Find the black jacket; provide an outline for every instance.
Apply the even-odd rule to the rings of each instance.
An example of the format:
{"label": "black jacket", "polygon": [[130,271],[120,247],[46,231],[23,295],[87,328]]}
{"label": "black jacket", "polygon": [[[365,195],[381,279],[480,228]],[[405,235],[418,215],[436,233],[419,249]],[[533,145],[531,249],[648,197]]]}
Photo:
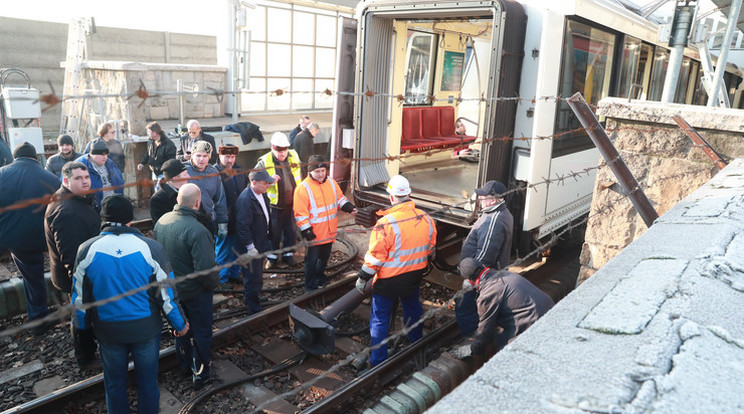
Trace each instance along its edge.
{"label": "black jacket", "polygon": [[[172,211],[163,215],[153,229],[155,239],[163,245],[170,259],[174,274],[176,278],[198,271],[209,269],[216,265],[215,254],[215,244],[213,236],[197,219],[198,211],[178,205]],[[182,301],[186,301],[205,291],[212,292],[219,282],[219,272],[212,273],[177,283],[178,298]]]}
{"label": "black jacket", "polygon": [[62,167],[68,162],[73,161],[83,155],[73,151],[69,157],[64,157],[60,152],[52,156],[47,160],[45,169],[53,174],[59,178],[61,174]]}
{"label": "black jacket", "polygon": [[[227,174],[223,173],[224,167],[218,162],[213,165],[221,174],[221,178],[227,204],[228,214],[228,234],[233,235],[236,231],[235,206],[238,198],[241,193],[248,185],[248,179],[247,174],[238,174],[231,177]],[[234,170],[240,171],[242,167],[236,164],[233,167]]]}
{"label": "black jacket", "polygon": [[474,258],[485,266],[496,269],[501,269],[510,264],[510,257],[513,227],[513,217],[504,203],[483,210],[479,218],[473,225],[462,247],[460,260],[467,258]]}
{"label": "black jacket", "polygon": [[242,143],[246,145],[250,143],[254,138],[259,142],[263,142],[264,138],[259,126],[250,122],[241,122],[235,124],[227,125],[223,130],[228,131],[236,132],[240,134]]}
{"label": "black jacket", "polygon": [[168,160],[176,158],[177,149],[171,140],[167,138],[161,138],[161,144],[157,147],[154,140],[150,140],[147,144],[148,153],[142,159],[141,164],[148,165],[155,175],[158,176],[162,173],[161,169],[163,164]]}
{"label": "black jacket", "polygon": [[[270,233],[270,221],[267,225],[266,217],[262,208],[258,200],[249,186],[240,195],[236,204],[236,219],[238,240],[236,248],[241,252],[245,252],[247,246],[254,243],[255,248],[260,252],[270,251],[272,247]],[[269,200],[267,194],[262,194],[267,210],[270,208]]]}
{"label": "black jacket", "polygon": [[177,150],[176,154],[176,158],[183,162],[188,161],[184,158],[184,154],[191,151],[192,144],[196,141],[203,140],[209,142],[212,147],[212,151],[209,163],[212,164],[216,163],[218,159],[217,149],[214,137],[208,134],[202,132],[196,140],[192,142],[191,137],[187,134],[181,137],[180,138],[180,144]]}
{"label": "black jacket", "polygon": [[[40,198],[54,193],[60,186],[60,180],[49,172],[43,169],[36,159],[21,157],[9,165],[0,168],[0,208],[5,207],[28,200]],[[24,253],[41,253],[47,250],[43,226],[45,206],[37,203],[28,205],[22,208],[3,212],[0,216],[0,251],[6,248],[12,251]]]}
{"label": "black jacket", "polygon": [[314,138],[309,130],[307,129],[298,133],[294,141],[293,145],[301,160],[301,170],[303,179],[307,177],[308,170],[307,164],[310,157],[315,154],[314,149]]}
{"label": "black jacket", "polygon": [[47,206],[44,218],[44,228],[49,255],[51,276],[54,286],[61,291],[70,293],[71,289],[71,282],[75,260],[79,246],[89,239],[99,234],[101,225],[101,219],[95,207],[93,197],[83,197],[74,195],[64,185],[55,193],[56,199]]}
{"label": "black jacket", "polygon": [[[150,212],[153,224],[154,226],[160,218],[165,214],[172,211],[177,203],[178,190],[176,190],[168,184],[161,181],[161,189],[156,192],[150,199]],[[202,206],[196,219],[206,227],[211,233],[216,234],[215,224],[209,219],[204,210]]]}

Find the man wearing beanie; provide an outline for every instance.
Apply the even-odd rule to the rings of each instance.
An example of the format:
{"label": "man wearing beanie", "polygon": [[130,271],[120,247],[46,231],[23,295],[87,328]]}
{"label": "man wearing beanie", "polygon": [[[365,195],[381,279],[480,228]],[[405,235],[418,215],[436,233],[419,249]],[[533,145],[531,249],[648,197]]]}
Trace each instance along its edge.
{"label": "man wearing beanie", "polygon": [[60,176],[63,166],[68,162],[74,161],[82,155],[74,151],[72,138],[68,135],[62,133],[57,139],[58,150],[59,152],[48,159],[46,165],[46,170],[58,177]]}
{"label": "man wearing beanie", "polygon": [[127,226],[134,216],[132,203],[121,195],[112,195],[102,201],[101,217],[103,224],[101,234],[83,243],[78,250],[72,282],[73,288],[72,302],[78,307],[73,317],[73,323],[76,329],[92,329],[98,341],[103,364],[104,382],[108,413],[130,413],[127,391],[127,367],[130,356],[134,363],[138,412],[157,413],[159,404],[158,361],[162,323],[160,312],[164,314],[180,338],[187,333],[189,326],[174,296],[172,285],[163,283],[157,287],[139,291],[128,296],[96,307],[94,312],[79,307],[94,300],[101,301],[131,291],[154,282],[165,282],[169,279],[173,279],[170,262],[163,246],[156,241],[145,237],[137,229]]}
{"label": "man wearing beanie", "polygon": [[[108,158],[109,150],[107,144],[101,140],[95,140],[90,146],[89,153],[82,156],[75,160],[84,164],[90,173],[91,183],[91,190],[100,190],[95,193],[96,207],[100,211],[103,198],[115,194],[123,194],[124,179],[115,162]],[[111,187],[119,187],[114,189]]]}
{"label": "man wearing beanie", "polygon": [[186,164],[186,168],[191,178],[189,182],[198,186],[201,191],[202,206],[212,224],[211,227],[212,232],[220,239],[224,239],[228,233],[228,224],[227,205],[224,191],[219,173],[209,162],[211,154],[214,150],[211,144],[203,140],[199,140],[194,143],[190,159]]}
{"label": "man wearing beanie", "polygon": [[[222,265],[235,260],[236,224],[235,208],[238,197],[248,184],[248,180],[246,174],[241,173],[242,167],[236,163],[236,158],[239,152],[239,148],[231,144],[226,144],[219,147],[218,151],[219,155],[218,162],[212,166],[221,173],[220,174],[226,201],[228,218],[227,233],[226,238],[218,239],[216,243],[216,256],[217,264]],[[224,283],[230,280],[240,283],[240,265],[235,265],[228,268],[225,268],[220,271],[220,282]],[[232,170],[230,174],[225,171]]]}
{"label": "man wearing beanie", "polygon": [[502,270],[492,269],[483,265],[474,258],[466,258],[459,264],[459,271],[464,280],[463,288],[478,291],[477,305],[479,320],[475,335],[471,344],[462,346],[451,352],[461,359],[472,355],[481,356],[485,355],[489,345],[493,345],[493,351],[497,352],[528,328],[554,306],[553,300],[546,294],[520,275],[515,273]]}
{"label": "man wearing beanie", "polygon": [[[293,196],[296,188],[302,180],[301,173],[301,161],[296,151],[289,149],[290,143],[285,134],[280,132],[275,132],[271,138],[271,151],[259,158],[254,170],[265,169],[268,174],[274,178],[274,182],[268,189],[266,193],[270,201],[272,250],[277,250],[294,246],[297,238],[295,221],[293,215]],[[289,266],[294,265],[293,250],[282,252],[282,261]],[[278,259],[277,254],[268,254],[267,258],[272,268]]]}
{"label": "man wearing beanie", "polygon": [[184,164],[176,159],[172,159],[165,162],[162,167],[163,178],[160,182],[160,189],[150,198],[150,212],[153,224],[157,223],[160,217],[166,213],[170,212],[177,203],[177,197],[178,191],[183,185],[187,183],[190,177]]}
{"label": "man wearing beanie", "polygon": [[337,210],[341,210],[355,215],[357,211],[353,204],[347,200],[336,181],[327,176],[329,167],[323,156],[314,155],[309,158],[308,168],[309,172],[308,177],[302,181],[295,191],[293,200],[295,221],[303,237],[310,245],[307,250],[305,261],[305,287],[308,292],[320,288],[328,282],[324,273],[337,233]]}
{"label": "man wearing beanie", "polygon": [[[47,206],[44,218],[44,226],[49,254],[50,270],[52,282],[56,288],[68,296],[71,292],[71,283],[76,255],[79,246],[89,239],[98,235],[100,231],[101,222],[99,214],[94,205],[93,194],[87,193],[90,188],[90,177],[87,168],[82,163],[71,161],[62,167],[62,184],[51,203]],[[91,330],[78,330],[72,327],[73,345],[76,360],[80,369],[96,368],[95,353],[97,346]]]}
{"label": "man wearing beanie", "polygon": [[[0,252],[8,249],[23,278],[24,290],[27,301],[27,313],[30,321],[42,318],[48,314],[46,286],[44,279],[43,253],[46,249],[46,245],[43,226],[44,216],[44,208],[38,203],[0,213]],[[37,154],[34,146],[27,142],[23,142],[14,149],[13,155],[15,159],[11,164],[0,168],[0,209],[32,199],[40,198],[51,195],[60,185],[59,179],[41,167],[36,158]],[[31,329],[34,334],[42,334],[54,324],[41,324]]]}

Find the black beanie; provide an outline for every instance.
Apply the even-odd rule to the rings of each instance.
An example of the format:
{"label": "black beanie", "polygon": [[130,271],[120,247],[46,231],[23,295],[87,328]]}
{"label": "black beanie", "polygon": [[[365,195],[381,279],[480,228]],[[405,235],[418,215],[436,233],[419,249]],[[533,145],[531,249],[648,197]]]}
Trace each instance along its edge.
{"label": "black beanie", "polygon": [[16,146],[13,152],[14,159],[17,159],[21,157],[36,158],[37,154],[34,146],[28,142],[24,141]]}
{"label": "black beanie", "polygon": [[105,197],[102,202],[101,216],[102,222],[126,224],[130,222],[134,219],[133,207],[132,203],[125,197],[119,194],[115,194]]}
{"label": "black beanie", "polygon": [[73,138],[66,134],[63,134],[58,136],[57,141],[58,146],[65,145],[74,145]]}
{"label": "black beanie", "polygon": [[319,168],[326,168],[327,170],[330,168],[325,158],[321,155],[312,155],[308,160],[308,171],[312,171]]}
{"label": "black beanie", "polygon": [[108,154],[109,150],[107,144],[101,139],[96,139],[91,145],[89,151],[89,153],[95,155]]}
{"label": "black beanie", "polygon": [[165,179],[170,180],[174,177],[178,175],[186,169],[185,165],[180,161],[176,159],[171,159],[162,164],[161,170]]}
{"label": "black beanie", "polygon": [[466,279],[475,280],[485,268],[479,261],[473,258],[466,258],[461,261],[459,265],[459,272],[462,278]]}

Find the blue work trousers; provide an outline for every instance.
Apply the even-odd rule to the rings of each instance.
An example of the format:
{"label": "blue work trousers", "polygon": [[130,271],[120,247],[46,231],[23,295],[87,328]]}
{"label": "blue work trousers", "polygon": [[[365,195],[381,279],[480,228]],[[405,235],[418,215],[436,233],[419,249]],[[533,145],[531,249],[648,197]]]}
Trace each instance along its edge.
{"label": "blue work trousers", "polygon": [[180,301],[182,307],[190,326],[187,336],[176,337],[176,348],[181,369],[186,372],[190,369],[194,381],[209,379],[212,335],[213,313],[213,292],[205,291],[190,299]]}
{"label": "blue work trousers", "polygon": [[107,343],[103,340],[99,340],[99,347],[102,359],[107,408],[108,414],[129,414],[130,410],[127,392],[127,371],[130,354],[134,363],[135,378],[137,394],[137,413],[142,414],[157,413],[159,408],[158,367],[158,361],[160,342],[160,333],[150,339],[142,342],[121,344],[115,343]]}
{"label": "blue work trousers", "polygon": [[[377,294],[373,294],[370,318],[370,323],[371,345],[374,346],[379,344],[388,337],[391,312],[393,306],[398,297],[389,297]],[[419,299],[419,288],[413,293],[400,297],[403,313],[404,322],[405,326],[411,326],[419,320],[423,313],[423,309]],[[388,347],[386,343],[371,351],[370,360],[370,365],[375,366],[384,361],[388,355]],[[408,337],[411,343],[415,342],[422,337],[423,329],[423,325],[419,325],[408,333]]]}
{"label": "blue work trousers", "polygon": [[305,264],[304,268],[305,274],[305,287],[307,292],[315,290],[327,284],[328,280],[324,272],[331,254],[333,242],[324,244],[309,246],[305,258]]}
{"label": "blue work trousers", "polygon": [[470,336],[477,328],[479,320],[476,301],[477,296],[477,292],[475,289],[471,289],[460,297],[456,297],[455,302],[455,316],[461,335],[464,337]]}
{"label": "blue work trousers", "polygon": [[[215,247],[216,261],[219,266],[236,260],[237,256],[235,252],[235,246],[237,239],[237,235],[229,235],[223,239],[217,237]],[[221,269],[220,272],[220,283],[224,283],[231,279],[240,279],[240,265],[237,264],[230,267]]]}
{"label": "blue work trousers", "polygon": [[31,253],[15,251],[11,250],[11,255],[23,278],[24,291],[26,299],[26,308],[29,321],[42,318],[48,314],[49,310],[47,306],[47,292],[44,277],[44,260],[42,252]]}
{"label": "blue work trousers", "polygon": [[262,309],[259,296],[263,285],[263,258],[253,260],[242,269],[244,297],[244,304],[249,315],[255,313],[260,312]]}
{"label": "blue work trousers", "polygon": [[[287,248],[295,245],[297,238],[297,228],[292,207],[286,207],[281,209],[270,207],[271,226],[272,250],[277,250],[283,247]],[[282,253],[282,258],[293,257],[295,251],[286,251]],[[268,255],[267,257],[272,260],[277,260],[276,255]]]}

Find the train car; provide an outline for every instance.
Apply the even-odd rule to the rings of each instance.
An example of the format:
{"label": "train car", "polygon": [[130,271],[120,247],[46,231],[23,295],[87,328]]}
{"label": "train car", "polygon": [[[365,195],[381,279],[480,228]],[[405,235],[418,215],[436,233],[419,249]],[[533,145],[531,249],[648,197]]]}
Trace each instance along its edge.
{"label": "train car", "polygon": [[[383,207],[388,203],[384,185],[395,173],[407,177],[413,189],[412,198],[435,218],[439,227],[439,266],[451,267],[462,240],[475,218],[473,190],[490,179],[500,180],[512,190],[506,199],[515,219],[514,247],[523,254],[557,231],[588,214],[599,154],[564,100],[579,91],[591,105],[608,96],[660,100],[670,50],[657,41],[659,26],[610,0],[566,0],[552,3],[541,0],[497,1],[366,0],[357,7],[354,119],[355,142],[351,184],[357,204]],[[698,52],[687,48],[675,102],[704,105],[707,98],[700,81],[701,72]],[[733,106],[740,106],[741,73],[733,69],[725,77]],[[466,124],[463,136],[455,132],[456,120]]]}

